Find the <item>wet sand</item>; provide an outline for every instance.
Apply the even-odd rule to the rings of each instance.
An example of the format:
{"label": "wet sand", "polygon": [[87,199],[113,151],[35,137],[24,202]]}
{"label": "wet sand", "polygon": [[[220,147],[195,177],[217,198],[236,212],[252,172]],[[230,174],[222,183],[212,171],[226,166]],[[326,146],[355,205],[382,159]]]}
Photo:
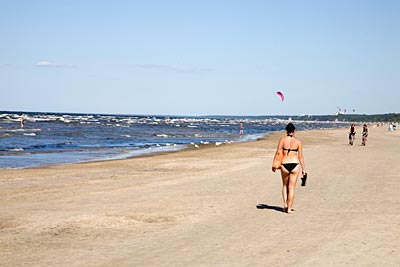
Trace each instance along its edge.
{"label": "wet sand", "polygon": [[400,266],[400,177],[398,165],[400,161],[400,132],[390,132],[385,128],[371,128],[367,146],[363,147],[358,133],[354,147],[347,144],[347,129],[301,131],[296,134],[303,142],[307,170],[309,174],[306,188],[301,186],[298,180],[293,214],[282,213],[281,184],[280,174],[271,172],[272,158],[279,138],[283,133],[275,133],[259,141],[205,147],[177,152],[122,160],[63,165],[41,168],[14,170],[0,170],[0,266],[239,266]]}

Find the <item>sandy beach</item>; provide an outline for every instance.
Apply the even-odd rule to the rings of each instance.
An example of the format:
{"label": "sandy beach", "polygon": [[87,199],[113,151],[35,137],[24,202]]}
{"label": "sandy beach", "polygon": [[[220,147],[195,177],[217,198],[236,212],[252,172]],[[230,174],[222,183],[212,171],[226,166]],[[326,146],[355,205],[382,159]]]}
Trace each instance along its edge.
{"label": "sandy beach", "polygon": [[359,128],[354,147],[347,144],[347,129],[298,131],[297,136],[303,141],[306,166],[309,175],[306,187],[297,183],[294,207],[295,213],[290,215],[282,212],[281,183],[280,174],[271,172],[271,163],[278,139],[284,132],[272,134],[258,141],[205,147],[177,152],[121,160],[64,165],[18,170],[0,169],[0,266],[160,266],[400,266],[400,175],[397,165],[400,160],[400,132],[388,132],[386,127],[371,128],[367,146],[361,146]]}

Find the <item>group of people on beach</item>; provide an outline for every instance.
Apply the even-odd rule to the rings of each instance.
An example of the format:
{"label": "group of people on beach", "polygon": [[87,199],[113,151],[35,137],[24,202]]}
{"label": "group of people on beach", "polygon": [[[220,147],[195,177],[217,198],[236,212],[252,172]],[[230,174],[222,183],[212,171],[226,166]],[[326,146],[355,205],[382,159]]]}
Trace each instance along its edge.
{"label": "group of people on beach", "polygon": [[[282,184],[283,211],[290,214],[294,212],[292,208],[294,202],[295,188],[300,171],[300,169],[303,176],[301,179],[302,181],[302,186],[306,186],[307,175],[303,153],[303,147],[302,143],[295,135],[295,126],[290,122],[286,127],[286,135],[280,138],[273,162],[272,167],[272,171],[274,172],[279,169],[281,170]],[[364,123],[362,133],[362,145],[366,145],[368,134],[368,125]],[[350,125],[349,141],[352,146],[356,132],[356,128],[355,124]]]}
{"label": "group of people on beach", "polygon": [[[356,127],[354,123],[352,125],[351,123],[349,134],[349,145],[351,145],[351,147],[354,143],[356,132]],[[367,124],[365,124],[363,125],[362,136],[362,140],[361,145],[365,146],[367,141],[368,135],[368,128]]]}

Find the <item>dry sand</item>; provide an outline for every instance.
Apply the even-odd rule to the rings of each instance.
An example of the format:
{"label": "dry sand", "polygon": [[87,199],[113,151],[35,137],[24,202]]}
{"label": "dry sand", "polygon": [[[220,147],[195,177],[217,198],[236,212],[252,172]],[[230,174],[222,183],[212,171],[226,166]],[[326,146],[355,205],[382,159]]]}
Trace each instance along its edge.
{"label": "dry sand", "polygon": [[272,173],[270,168],[278,137],[283,133],[277,133],[259,141],[201,148],[173,153],[122,160],[18,170],[0,170],[0,266],[224,266],[400,266],[400,135],[385,128],[371,128],[367,147],[360,146],[359,133],[353,148],[347,144],[347,129],[302,131],[296,134],[303,141],[306,164],[309,175],[307,186],[302,188],[298,180],[294,207],[295,213],[291,215],[282,212],[280,173]]}

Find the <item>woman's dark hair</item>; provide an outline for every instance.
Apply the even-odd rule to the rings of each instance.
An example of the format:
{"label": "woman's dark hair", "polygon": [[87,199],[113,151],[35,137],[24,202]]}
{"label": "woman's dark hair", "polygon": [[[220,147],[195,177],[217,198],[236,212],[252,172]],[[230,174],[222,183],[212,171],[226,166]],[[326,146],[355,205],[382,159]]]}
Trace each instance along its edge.
{"label": "woman's dark hair", "polygon": [[295,130],[295,126],[291,123],[287,124],[287,125],[285,129],[287,132],[288,133],[293,133]]}

